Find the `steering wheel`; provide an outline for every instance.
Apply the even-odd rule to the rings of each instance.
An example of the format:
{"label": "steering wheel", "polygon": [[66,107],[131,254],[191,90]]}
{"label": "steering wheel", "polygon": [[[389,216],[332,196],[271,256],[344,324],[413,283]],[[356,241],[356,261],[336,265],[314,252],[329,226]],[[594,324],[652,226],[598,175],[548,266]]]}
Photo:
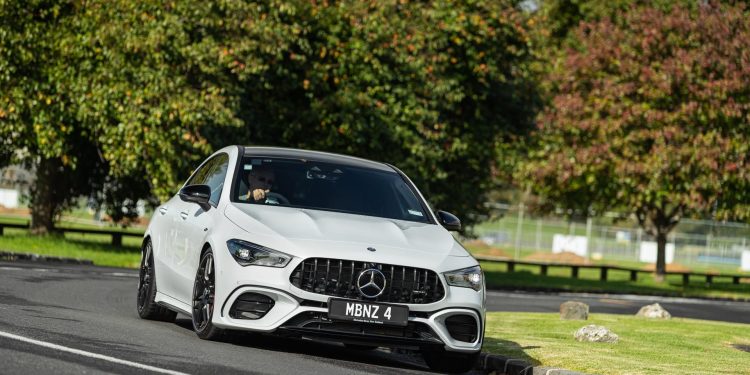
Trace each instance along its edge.
{"label": "steering wheel", "polygon": [[267,192],[266,195],[266,199],[265,203],[268,204],[268,200],[274,200],[278,203],[276,204],[286,205],[290,205],[290,203],[288,199],[282,195],[278,193],[274,192]]}

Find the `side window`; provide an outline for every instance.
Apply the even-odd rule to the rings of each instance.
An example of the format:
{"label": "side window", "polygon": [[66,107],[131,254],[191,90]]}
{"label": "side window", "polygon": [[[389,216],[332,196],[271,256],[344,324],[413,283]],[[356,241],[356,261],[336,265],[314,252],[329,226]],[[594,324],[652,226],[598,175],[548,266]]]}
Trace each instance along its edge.
{"label": "side window", "polygon": [[228,154],[219,154],[204,164],[192,177],[187,183],[187,185],[196,185],[203,184],[208,185],[211,189],[211,196],[209,200],[212,204],[216,205],[219,201],[228,167]]}
{"label": "side window", "polygon": [[208,161],[199,168],[188,181],[185,186],[198,185],[205,184],[208,175],[213,168],[217,158],[215,157]]}
{"label": "side window", "polygon": [[210,172],[207,176],[207,180],[203,183],[211,187],[211,195],[210,202],[216,205],[218,203],[223,187],[228,167],[228,154],[221,154],[216,157]]}

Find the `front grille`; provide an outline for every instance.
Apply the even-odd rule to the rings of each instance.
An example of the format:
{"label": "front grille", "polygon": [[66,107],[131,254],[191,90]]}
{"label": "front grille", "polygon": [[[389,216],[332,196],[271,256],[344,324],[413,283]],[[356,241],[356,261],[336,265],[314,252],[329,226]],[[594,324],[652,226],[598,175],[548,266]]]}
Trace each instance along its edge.
{"label": "front grille", "polygon": [[[290,277],[291,283],[298,288],[310,292],[343,298],[396,303],[425,304],[432,303],[440,300],[445,296],[445,291],[437,273],[425,269],[384,264],[346,260],[319,258],[310,258],[305,260],[295,268]],[[366,298],[361,295],[356,285],[357,279],[362,271],[372,268],[378,269],[385,275],[386,283],[383,293],[375,298]]]}

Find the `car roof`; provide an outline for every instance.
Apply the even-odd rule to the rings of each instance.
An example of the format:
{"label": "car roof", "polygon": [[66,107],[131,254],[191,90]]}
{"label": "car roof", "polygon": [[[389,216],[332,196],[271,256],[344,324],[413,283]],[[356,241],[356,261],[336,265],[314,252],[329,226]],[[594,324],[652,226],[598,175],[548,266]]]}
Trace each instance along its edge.
{"label": "car roof", "polygon": [[276,147],[240,146],[244,148],[245,156],[254,156],[276,158],[282,158],[310,160],[329,163],[333,163],[363,168],[367,168],[390,172],[395,172],[394,168],[386,164],[365,159],[346,155],[317,151],[299,149]]}

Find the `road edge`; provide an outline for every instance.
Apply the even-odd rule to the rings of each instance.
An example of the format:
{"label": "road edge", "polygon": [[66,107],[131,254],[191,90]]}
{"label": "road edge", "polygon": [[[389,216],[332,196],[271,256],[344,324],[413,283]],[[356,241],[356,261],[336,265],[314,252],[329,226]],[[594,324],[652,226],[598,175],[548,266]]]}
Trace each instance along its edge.
{"label": "road edge", "polygon": [[482,353],[481,352],[478,365],[478,370],[500,375],[586,375],[586,374],[565,369],[550,367],[535,366],[521,359],[516,359],[494,354]]}
{"label": "road edge", "polygon": [[89,265],[94,265],[93,261],[86,259],[69,258],[54,256],[42,255],[31,253],[20,253],[5,251],[0,251],[0,261],[12,262],[16,261],[33,262],[58,263],[68,264]]}
{"label": "road edge", "polygon": [[506,286],[492,285],[487,285],[487,291],[519,292],[523,292],[547,294],[558,294],[567,293],[574,294],[607,295],[633,295],[647,297],[660,297],[675,298],[692,299],[708,301],[741,302],[750,302],[750,298],[736,298],[720,297],[698,296],[685,296],[678,293],[639,293],[625,292],[583,289],[577,290],[573,290],[561,288],[547,287]]}

